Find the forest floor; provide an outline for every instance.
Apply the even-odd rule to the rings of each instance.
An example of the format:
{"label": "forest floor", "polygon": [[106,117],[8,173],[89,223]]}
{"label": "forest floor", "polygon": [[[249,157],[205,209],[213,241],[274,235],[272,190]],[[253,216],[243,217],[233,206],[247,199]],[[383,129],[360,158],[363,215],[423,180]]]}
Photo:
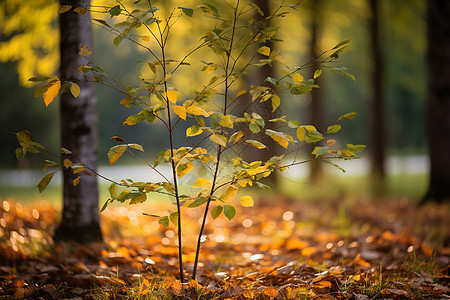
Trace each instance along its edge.
{"label": "forest floor", "polygon": [[[197,281],[191,280],[197,231],[202,207],[183,212],[183,255],[186,283],[182,284],[179,279],[175,228],[159,226],[157,219],[141,215],[141,210],[150,208],[138,205],[109,207],[101,214],[105,243],[87,245],[55,244],[51,237],[57,224],[59,211],[46,202],[24,205],[9,199],[0,199],[0,299],[450,299],[450,205],[428,205],[420,207],[406,198],[372,200],[362,199],[332,200],[299,202],[275,196],[260,199],[254,207],[238,209],[235,219],[229,221],[222,216],[208,223],[202,245]],[[160,210],[165,208],[152,206],[151,210]]]}

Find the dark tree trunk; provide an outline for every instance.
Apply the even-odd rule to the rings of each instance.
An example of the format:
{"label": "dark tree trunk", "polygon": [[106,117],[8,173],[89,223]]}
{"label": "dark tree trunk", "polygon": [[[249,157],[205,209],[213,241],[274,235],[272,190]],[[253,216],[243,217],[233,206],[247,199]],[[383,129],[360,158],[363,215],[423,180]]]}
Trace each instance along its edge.
{"label": "dark tree trunk", "polygon": [[[310,53],[311,59],[316,59],[321,54],[319,39],[319,32],[321,20],[320,12],[321,10],[321,0],[316,0],[311,3],[311,30]],[[311,103],[309,115],[310,115],[310,123],[315,126],[318,131],[322,133],[324,132],[323,119],[323,109],[322,100],[320,92],[320,89],[312,89],[311,94]],[[322,166],[320,160],[315,160],[310,163],[310,172],[309,176],[312,181],[316,181],[322,176]],[[311,71],[310,78],[313,78],[314,73],[320,66],[315,67],[315,64]],[[320,86],[319,77],[314,82]],[[314,145],[309,148],[310,152],[314,150]]]}
{"label": "dark tree trunk", "polygon": [[[81,162],[96,171],[97,165],[97,119],[95,90],[93,85],[86,82],[78,71],[79,65],[86,64],[86,58],[79,57],[80,46],[85,45],[92,49],[92,35],[89,12],[83,15],[70,11],[60,15],[59,21],[61,38],[60,43],[60,53],[61,57],[60,76],[62,81],[67,80],[75,82],[80,86],[81,92],[76,100],[69,92],[61,95],[60,115],[61,121],[61,146],[72,151],[72,155],[64,155],[63,159],[68,158],[75,163]],[[72,173],[71,169],[63,169],[63,210],[61,223],[55,234],[55,240],[70,240],[81,242],[103,241],[99,223],[98,204],[98,185],[96,176],[83,176],[78,186],[73,187],[73,181],[77,176]],[[59,4],[69,4],[75,6],[86,7],[90,2],[83,0],[75,1],[67,1],[61,0]]]}
{"label": "dark tree trunk", "polygon": [[372,166],[373,188],[375,193],[379,193],[383,190],[385,178],[386,129],[387,128],[386,121],[384,89],[383,77],[384,69],[384,63],[383,59],[382,46],[380,42],[380,16],[379,12],[380,8],[380,0],[370,0],[370,9],[372,13],[372,16],[370,24],[370,33],[372,53],[372,63],[373,67],[372,74],[372,81],[373,95],[371,108],[372,114],[371,130]]}
{"label": "dark tree trunk", "polygon": [[423,199],[423,202],[433,201],[442,202],[450,200],[450,160],[449,156],[450,142],[450,18],[450,1],[446,0],[427,0],[428,43],[427,64],[428,68],[427,72],[427,134],[430,163],[430,175],[428,192]]}
{"label": "dark tree trunk", "polygon": [[[259,150],[251,146],[246,146],[246,147],[242,155],[246,161],[268,161],[271,157],[282,154],[282,147],[269,136],[264,133],[264,129],[252,139],[258,140],[269,148]],[[276,130],[274,123],[269,123],[268,120],[276,118],[279,114],[278,111],[272,112],[272,105],[270,100],[264,102],[252,104],[248,111],[250,114],[254,112],[260,115],[264,120],[266,124],[266,129],[271,129]],[[249,86],[254,85],[272,87],[270,83],[265,82],[266,77],[274,77],[273,66],[265,65],[251,72],[250,73],[247,78]],[[271,13],[270,5],[270,0],[264,0],[256,2],[264,14],[264,16],[269,16]],[[277,174],[273,173],[269,178],[270,183],[275,184],[277,183]],[[269,47],[274,52],[274,45],[272,42],[268,41],[265,45]],[[255,13],[255,19],[262,20],[265,18]],[[256,59],[268,58],[259,54],[258,54]]]}

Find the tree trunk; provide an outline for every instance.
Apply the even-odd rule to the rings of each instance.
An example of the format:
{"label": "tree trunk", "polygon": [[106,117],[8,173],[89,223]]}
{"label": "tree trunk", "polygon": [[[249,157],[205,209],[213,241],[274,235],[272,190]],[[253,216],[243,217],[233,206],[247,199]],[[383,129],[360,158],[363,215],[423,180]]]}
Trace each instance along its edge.
{"label": "tree trunk", "polygon": [[428,30],[427,77],[427,137],[430,161],[430,174],[428,191],[422,202],[427,202],[431,201],[442,202],[450,200],[450,161],[449,157],[450,141],[450,18],[450,1],[446,0],[428,0],[427,15]]}
{"label": "tree trunk", "polygon": [[[92,49],[92,34],[89,12],[83,15],[70,11],[60,15],[59,21],[61,38],[60,43],[60,53],[61,57],[60,76],[62,81],[66,80],[75,82],[81,87],[81,92],[76,100],[69,92],[61,95],[60,115],[61,125],[61,146],[72,151],[72,155],[63,155],[63,159],[67,158],[76,163],[83,163],[93,170],[97,169],[97,145],[98,141],[96,103],[95,90],[93,84],[86,82],[78,70],[79,65],[86,64],[86,58],[82,58],[78,53],[81,45],[85,45]],[[55,234],[55,240],[70,240],[81,242],[103,241],[99,223],[98,204],[98,185],[96,176],[83,176],[78,186],[73,186],[73,181],[77,176],[72,173],[71,169],[63,169],[63,210],[61,223]],[[90,1],[81,0],[75,1],[67,1],[61,0],[60,5],[69,4],[75,7],[86,7]]]}
{"label": "tree trunk", "polygon": [[[283,151],[281,146],[277,143],[269,136],[264,133],[266,128],[276,130],[275,123],[269,123],[268,120],[276,118],[279,114],[278,111],[272,112],[272,105],[270,100],[264,102],[251,104],[248,113],[254,112],[258,114],[263,118],[266,125],[265,129],[258,133],[253,139],[257,140],[267,146],[267,148],[259,150],[251,146],[246,146],[243,152],[242,156],[247,162],[256,161],[267,161],[272,157],[276,155],[280,155]],[[264,81],[268,77],[274,77],[274,66],[265,65],[251,72],[247,77],[248,85],[270,86],[272,85]],[[264,14],[264,16],[268,16],[271,14],[270,5],[270,0],[257,1],[258,6]],[[272,173],[268,178],[268,182],[274,185],[277,183],[277,173]],[[274,46],[272,42],[268,41],[266,44],[271,50],[271,52],[274,51]],[[262,21],[265,17],[260,16],[259,14],[255,14],[255,18]],[[257,54],[257,59],[262,59],[267,57]],[[252,103],[250,99],[248,103]]]}
{"label": "tree trunk", "polygon": [[[321,9],[320,7],[322,0],[316,0],[311,3],[311,30],[310,53],[311,59],[316,59],[321,53],[319,41],[319,31],[321,19],[320,13]],[[311,104],[309,113],[310,115],[310,123],[315,126],[318,131],[322,133],[324,132],[323,119],[323,109],[322,100],[320,92],[320,89],[311,89]],[[320,160],[315,160],[310,163],[310,172],[309,176],[312,181],[316,181],[322,176],[322,166]],[[310,78],[313,78],[314,73],[317,69],[315,65],[311,70]],[[317,145],[313,145],[309,148],[309,152],[312,152]],[[319,78],[315,79],[315,83],[319,85]]]}
{"label": "tree trunk", "polygon": [[383,82],[384,64],[381,44],[380,41],[380,16],[379,12],[380,6],[380,0],[370,0],[370,9],[372,13],[372,16],[370,24],[370,33],[372,53],[372,63],[373,67],[372,74],[372,83],[373,95],[371,108],[372,114],[371,138],[372,158],[372,173],[373,191],[377,194],[383,191],[385,180],[385,163],[386,141],[386,116],[385,109],[384,86]]}

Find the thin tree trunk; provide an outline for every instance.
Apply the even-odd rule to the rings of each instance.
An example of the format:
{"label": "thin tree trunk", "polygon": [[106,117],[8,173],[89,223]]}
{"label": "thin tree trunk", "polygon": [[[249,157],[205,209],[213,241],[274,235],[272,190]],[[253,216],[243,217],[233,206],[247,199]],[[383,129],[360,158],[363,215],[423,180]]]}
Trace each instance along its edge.
{"label": "thin tree trunk", "polygon": [[370,0],[370,9],[372,13],[372,16],[370,24],[370,34],[372,50],[372,60],[373,64],[372,79],[373,96],[371,108],[372,112],[371,142],[373,188],[375,193],[379,193],[382,192],[385,182],[385,166],[386,144],[386,120],[383,76],[384,70],[384,63],[383,59],[382,46],[380,42],[380,16],[379,12],[380,8],[380,0]]}
{"label": "thin tree trunk", "polygon": [[[78,71],[79,65],[86,64],[85,58],[81,58],[78,53],[81,46],[85,45],[92,49],[92,34],[89,12],[83,15],[70,11],[60,15],[60,51],[61,55],[60,76],[62,80],[74,81],[80,86],[81,92],[76,100],[69,92],[61,95],[60,115],[61,123],[61,146],[72,151],[72,155],[64,155],[63,159],[68,158],[75,163],[81,162],[96,171],[97,166],[97,145],[98,141],[96,103],[95,90],[93,85],[86,82]],[[80,242],[103,241],[99,223],[98,204],[98,185],[96,176],[86,176],[82,177],[78,186],[73,186],[73,181],[77,176],[69,169],[63,169],[63,210],[61,223],[55,234],[56,240],[72,240]],[[67,4],[84,7],[91,1],[67,1],[61,0],[60,5]]]}
{"label": "thin tree trunk", "polygon": [[427,97],[427,137],[430,161],[430,172],[429,185],[427,193],[423,199],[423,203],[431,201],[442,202],[450,200],[450,161],[449,157],[450,141],[450,18],[450,1],[446,0],[428,0],[427,15],[428,31],[427,76],[427,88],[428,92]]}

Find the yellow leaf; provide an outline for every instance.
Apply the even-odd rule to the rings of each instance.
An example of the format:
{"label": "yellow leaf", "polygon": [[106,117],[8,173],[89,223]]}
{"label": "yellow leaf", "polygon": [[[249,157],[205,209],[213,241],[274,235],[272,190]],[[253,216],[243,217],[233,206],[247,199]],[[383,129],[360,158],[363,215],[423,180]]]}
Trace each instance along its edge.
{"label": "yellow leaf", "polygon": [[60,5],[58,9],[58,13],[61,14],[66,12],[70,10],[73,7],[70,5]]}
{"label": "yellow leaf", "polygon": [[253,183],[252,182],[250,179],[241,179],[243,180],[239,180],[237,183],[242,187],[246,187],[244,186],[248,185],[252,186]]}
{"label": "yellow leaf", "polygon": [[237,93],[236,98],[236,99],[242,95],[243,95],[248,92],[246,91],[248,90],[241,90],[241,91]]}
{"label": "yellow leaf", "polygon": [[285,148],[287,148],[289,144],[289,141],[285,138],[281,136],[274,134],[270,136],[272,137],[271,138],[275,141],[280,145]]}
{"label": "yellow leaf", "polygon": [[356,156],[353,152],[346,149],[342,150],[342,156],[345,157],[354,157]]}
{"label": "yellow leaf", "polygon": [[217,69],[217,65],[213,63],[209,63],[207,66],[203,67],[202,71],[207,74],[212,72],[216,70]]}
{"label": "yellow leaf", "polygon": [[72,82],[70,87],[70,91],[72,95],[76,98],[79,96],[80,92],[80,88],[77,84]]}
{"label": "yellow leaf", "polygon": [[63,162],[63,164],[65,168],[69,168],[69,167],[73,166],[73,163],[68,159],[64,159]]}
{"label": "yellow leaf", "polygon": [[146,279],[144,279],[142,283],[141,291],[140,294],[142,295],[146,295],[150,290],[150,286],[151,288],[149,281]]}
{"label": "yellow leaf", "polygon": [[92,52],[88,47],[89,46],[83,45],[80,47],[79,54],[82,57],[86,56],[93,53]]}
{"label": "yellow leaf", "polygon": [[214,134],[210,136],[210,140],[215,143],[221,146],[226,147],[227,140],[225,136],[217,134]]}
{"label": "yellow leaf", "polygon": [[230,115],[226,115],[224,118],[223,117],[219,123],[221,126],[226,127],[232,129],[233,127],[233,120],[232,120]]}
{"label": "yellow leaf", "polygon": [[292,78],[293,79],[293,83],[296,85],[298,85],[304,80],[302,75],[298,73],[295,73]]}
{"label": "yellow leaf", "polygon": [[204,178],[198,178],[195,183],[193,187],[194,188],[196,188],[204,186],[210,183],[211,181]]}
{"label": "yellow leaf", "polygon": [[58,80],[55,81],[50,83],[50,85],[47,90],[47,91],[43,93],[44,102],[46,106],[47,107],[54,99],[58,94],[61,86],[61,82]]}
{"label": "yellow leaf", "polygon": [[188,162],[184,164],[180,164],[177,168],[176,172],[179,179],[181,178],[194,169],[194,165],[190,162]]}
{"label": "yellow leaf", "polygon": [[108,157],[109,159],[110,165],[113,165],[122,155],[126,150],[128,146],[126,145],[118,145],[111,148],[110,149],[108,153]]}
{"label": "yellow leaf", "polygon": [[252,207],[254,205],[254,201],[251,196],[244,196],[240,197],[241,204],[245,207]]}
{"label": "yellow leaf", "polygon": [[272,110],[273,112],[279,107],[280,103],[280,97],[278,95],[274,95],[271,100],[272,104]]}
{"label": "yellow leaf", "polygon": [[297,130],[297,136],[300,141],[304,141],[305,140],[305,136],[307,131],[317,131],[317,129],[312,125],[307,125],[303,126],[300,126]]}
{"label": "yellow leaf", "polygon": [[140,36],[140,38],[146,42],[150,42],[150,36]]}
{"label": "yellow leaf", "polygon": [[260,47],[258,50],[257,48],[257,52],[261,54],[266,56],[270,56],[270,48],[266,46],[264,46]]}
{"label": "yellow leaf", "polygon": [[167,91],[167,99],[171,102],[175,104],[177,101],[177,92],[175,90],[171,89]]}
{"label": "yellow leaf", "polygon": [[235,197],[237,193],[238,189],[238,187],[232,185],[231,184],[220,198],[221,200],[225,202],[229,202],[233,200]]}
{"label": "yellow leaf", "polygon": [[199,135],[204,131],[201,129],[200,129],[198,125],[194,125],[190,127],[186,130],[186,135],[187,137]]}
{"label": "yellow leaf", "polygon": [[207,117],[210,115],[207,112],[200,108],[196,106],[189,106],[187,109],[187,113],[194,115],[198,115],[197,116],[201,115]]}
{"label": "yellow leaf", "polygon": [[181,119],[186,120],[186,110],[184,106],[181,106],[175,105],[173,108],[175,114],[177,114]]}
{"label": "yellow leaf", "polygon": [[255,140],[246,140],[245,142],[250,144],[259,149],[263,149],[268,147],[267,146],[260,142]]}
{"label": "yellow leaf", "polygon": [[242,131],[237,131],[239,132],[236,132],[230,137],[229,141],[235,143],[239,141],[243,136],[244,135]]}

